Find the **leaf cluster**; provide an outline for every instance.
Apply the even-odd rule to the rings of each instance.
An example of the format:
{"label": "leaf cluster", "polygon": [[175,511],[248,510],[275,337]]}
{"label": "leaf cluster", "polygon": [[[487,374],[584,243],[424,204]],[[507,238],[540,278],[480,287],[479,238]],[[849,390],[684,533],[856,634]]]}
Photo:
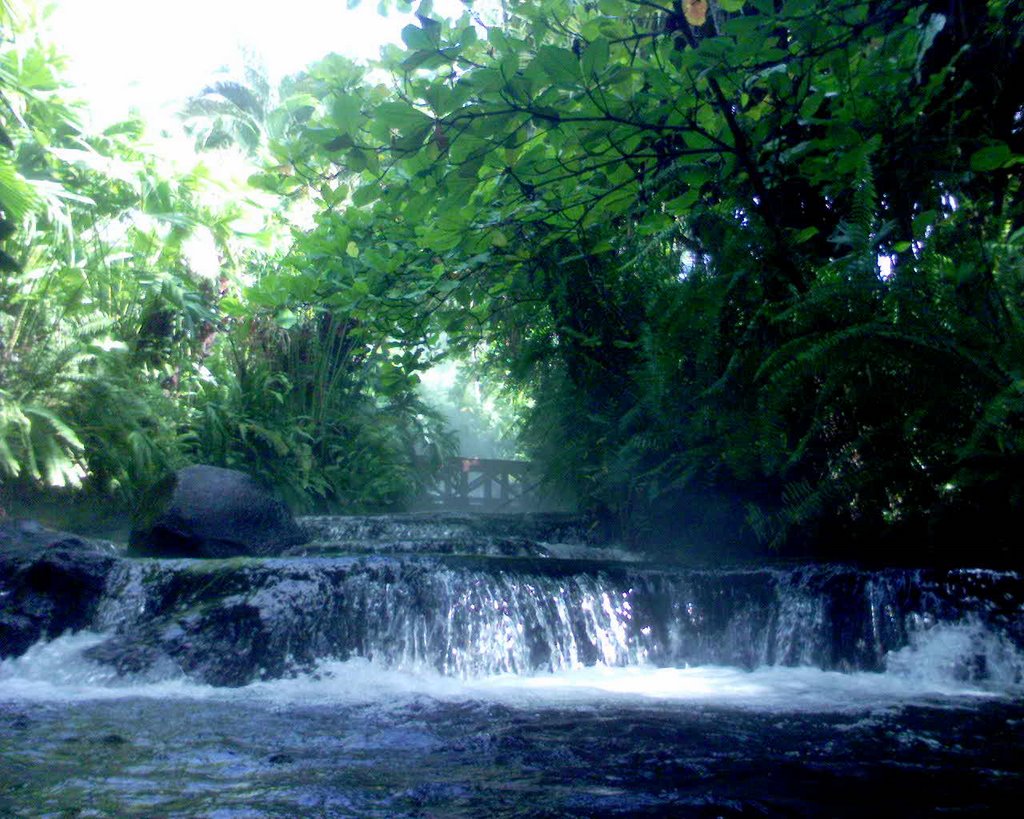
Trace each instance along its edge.
{"label": "leaf cluster", "polygon": [[306,125],[277,149],[277,160],[319,204],[315,228],[297,239],[293,261],[312,293],[402,344],[411,373],[442,345],[451,353],[485,350],[497,377],[528,393],[535,407],[526,427],[537,453],[587,501],[638,535],[701,544],[835,550],[892,542],[938,548],[983,520],[1010,520],[1021,497],[1020,242],[1022,237],[1020,91],[999,79],[1020,69],[1022,10],[1015,2],[968,8],[918,0],[665,3],[634,0],[507,2],[496,20],[470,9],[457,21],[423,16],[381,60],[393,81],[375,85],[338,59],[311,69]]}

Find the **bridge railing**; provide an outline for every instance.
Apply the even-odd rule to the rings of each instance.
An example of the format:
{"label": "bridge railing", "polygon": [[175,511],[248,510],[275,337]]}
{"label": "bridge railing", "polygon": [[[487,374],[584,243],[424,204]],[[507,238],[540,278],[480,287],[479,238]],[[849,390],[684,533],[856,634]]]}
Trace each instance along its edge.
{"label": "bridge railing", "polygon": [[421,501],[424,505],[481,511],[528,511],[538,508],[540,499],[540,477],[530,462],[524,461],[455,457],[446,460],[435,474]]}

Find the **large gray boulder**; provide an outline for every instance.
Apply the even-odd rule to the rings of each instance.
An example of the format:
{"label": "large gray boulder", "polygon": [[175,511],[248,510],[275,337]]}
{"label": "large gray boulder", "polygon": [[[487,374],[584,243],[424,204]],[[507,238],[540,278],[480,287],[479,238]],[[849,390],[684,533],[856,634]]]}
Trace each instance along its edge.
{"label": "large gray boulder", "polygon": [[288,509],[250,476],[238,471],[202,465],[181,469],[157,486],[142,502],[130,539],[128,555],[150,557],[223,558],[239,556],[276,556],[308,539],[297,525]]}

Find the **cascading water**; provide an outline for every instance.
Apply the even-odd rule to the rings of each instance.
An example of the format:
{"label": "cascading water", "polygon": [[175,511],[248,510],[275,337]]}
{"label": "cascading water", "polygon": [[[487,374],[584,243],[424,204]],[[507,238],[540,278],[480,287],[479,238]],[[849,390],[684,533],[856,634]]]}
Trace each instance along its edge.
{"label": "cascading water", "polygon": [[[959,789],[924,789],[927,808],[996,810],[1024,780],[1017,754],[1024,735],[1024,581],[1014,572],[961,569],[863,571],[843,565],[703,570],[629,563],[587,541],[586,531],[573,522],[421,516],[409,518],[311,519],[304,522],[314,541],[293,557],[255,561],[116,561],[82,631],[42,641],[0,665],[0,814],[29,815],[77,810],[93,815],[436,815],[664,815],[859,815],[868,805],[859,782],[867,775],[913,788],[941,778]],[[0,577],[0,601],[23,593]],[[183,770],[190,779],[185,796],[177,783]]]}
{"label": "cascading water", "polygon": [[749,670],[767,666],[809,666],[824,670],[883,672],[890,654],[928,639],[926,633],[971,628],[986,637],[963,647],[961,679],[1012,691],[1024,678],[1017,648],[1024,636],[1024,621],[1018,608],[1024,589],[1014,573],[892,570],[871,573],[840,566],[767,570],[697,571],[574,561],[419,557],[411,558],[305,558],[235,563],[152,562],[127,564],[100,608],[94,628],[112,630],[110,641],[90,651],[94,658],[140,672],[164,653],[175,667],[205,683],[237,685],[307,670],[323,659],[366,658],[384,667],[405,670],[427,669],[462,678],[559,672],[588,667],[729,665]]}

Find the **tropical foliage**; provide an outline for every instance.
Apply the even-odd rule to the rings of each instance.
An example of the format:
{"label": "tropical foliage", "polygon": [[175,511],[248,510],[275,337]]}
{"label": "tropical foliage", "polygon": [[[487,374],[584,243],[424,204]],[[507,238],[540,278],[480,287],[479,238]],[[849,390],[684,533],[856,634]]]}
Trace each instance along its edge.
{"label": "tropical foliage", "polygon": [[1019,72],[1024,11],[1019,3],[953,4],[915,0],[682,0],[629,0],[509,2],[492,18],[470,6],[460,20],[435,19],[427,3],[383,60],[394,82],[375,85],[343,61],[328,59],[309,71],[306,127],[273,150],[282,172],[259,180],[276,192],[304,185],[320,205],[316,229],[297,240],[292,263],[317,297],[403,341],[395,376],[416,369],[439,339],[453,351],[485,350],[496,376],[519,385],[535,402],[525,430],[537,453],[589,503],[623,520],[633,533],[673,530],[691,543],[872,544],[885,537],[931,544],[960,537],[979,523],[1013,519],[1024,496],[1022,477],[1022,313],[1021,90],[1007,79]]}
{"label": "tropical foliage", "polygon": [[[409,452],[444,451],[446,439],[416,393],[419,374],[440,357],[473,358],[519,413],[520,442],[587,506],[637,540],[715,549],[769,546],[830,552],[898,543],[934,548],[1013,528],[1024,498],[1024,212],[1019,171],[1024,153],[1024,91],[1010,79],[1021,72],[1024,5],[1013,0],[957,5],[937,0],[506,0],[441,20],[426,1],[373,71],[331,55],[274,90],[259,78],[212,84],[190,102],[185,119],[199,147],[239,146],[262,164],[245,196],[270,198],[269,219],[293,219],[291,246],[282,258],[253,249],[197,191],[200,179],[156,170],[129,129],[86,138],[56,90],[5,57],[4,94],[18,102],[2,115],[9,141],[0,175],[5,224],[3,339],[5,366],[2,464],[64,483],[87,477],[131,487],[139,477],[125,465],[203,458],[275,475],[313,504],[395,501],[414,481]],[[183,241],[205,225],[226,262],[224,282],[206,283],[190,268]],[[124,390],[124,418],[96,420],[107,389]],[[85,251],[114,224],[125,225],[110,248]]]}
{"label": "tropical foliage", "polygon": [[[202,153],[181,164],[147,135],[141,122],[129,121],[92,134],[66,80],[61,56],[40,37],[37,17],[7,18],[0,53],[2,91],[0,177],[4,255],[0,259],[0,476],[6,496],[44,488],[107,496],[128,503],[168,469],[193,461],[245,468],[279,487],[299,509],[376,507],[397,503],[416,489],[419,475],[410,455],[432,443],[437,452],[447,444],[437,422],[412,390],[387,381],[385,344],[323,306],[278,298],[289,282],[273,246],[287,231],[280,217],[286,206],[217,172],[217,167],[237,167],[237,157]],[[229,100],[232,90],[223,82],[203,91],[183,112],[183,120],[205,147],[234,140],[251,156],[258,155],[267,138],[263,129],[230,128],[230,112],[209,104],[214,92]],[[262,111],[240,109],[248,125],[262,122]]]}

